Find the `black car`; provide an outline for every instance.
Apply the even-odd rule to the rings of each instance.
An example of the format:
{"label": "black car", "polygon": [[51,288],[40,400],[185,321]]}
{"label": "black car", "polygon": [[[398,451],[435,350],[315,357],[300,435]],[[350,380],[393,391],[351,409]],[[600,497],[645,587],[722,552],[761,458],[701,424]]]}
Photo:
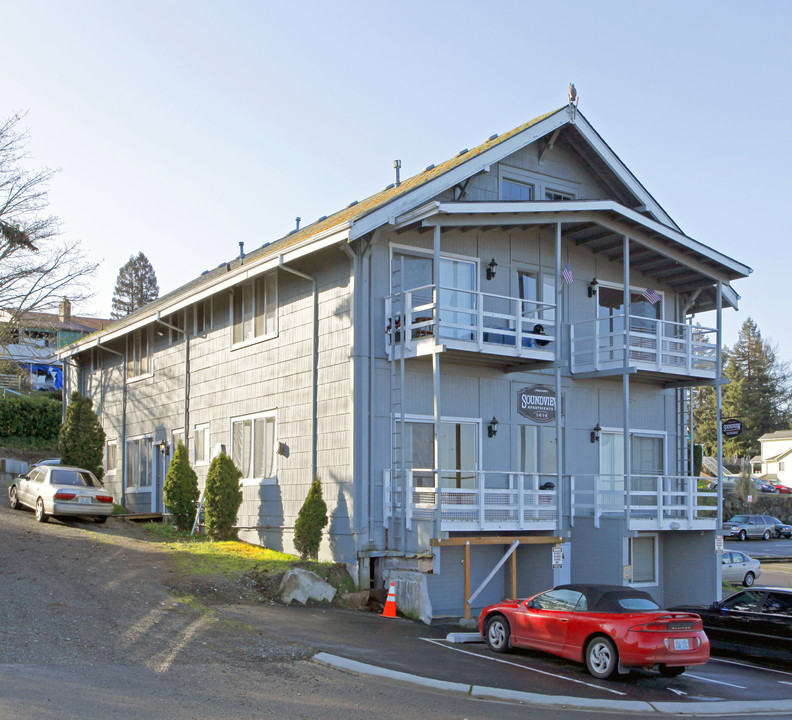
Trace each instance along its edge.
{"label": "black car", "polygon": [[792,654],[792,588],[760,588],[754,587],[739,592],[709,606],[678,606],[670,609],[697,613],[702,619],[704,628],[713,649],[727,651],[741,655],[764,658],[773,658],[788,661]]}
{"label": "black car", "polygon": [[774,537],[779,538],[783,536],[788,539],[792,537],[792,525],[786,524],[782,522],[777,518],[770,517],[770,520],[774,522],[775,526]]}

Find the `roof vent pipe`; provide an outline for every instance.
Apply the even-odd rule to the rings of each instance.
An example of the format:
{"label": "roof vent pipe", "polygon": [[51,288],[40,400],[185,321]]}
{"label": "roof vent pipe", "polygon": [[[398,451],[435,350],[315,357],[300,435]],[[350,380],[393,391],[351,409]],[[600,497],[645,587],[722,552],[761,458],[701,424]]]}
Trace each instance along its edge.
{"label": "roof vent pipe", "polygon": [[296,224],[296,230],[299,230],[300,226],[301,216],[300,218],[299,216],[295,218]]}
{"label": "roof vent pipe", "polygon": [[398,187],[400,184],[400,176],[401,162],[399,159],[395,159],[393,164],[395,169],[395,185]]}
{"label": "roof vent pipe", "polygon": [[244,249],[244,243],[245,242],[241,241],[239,243],[240,253],[239,255],[240,261],[243,261],[245,256]]}

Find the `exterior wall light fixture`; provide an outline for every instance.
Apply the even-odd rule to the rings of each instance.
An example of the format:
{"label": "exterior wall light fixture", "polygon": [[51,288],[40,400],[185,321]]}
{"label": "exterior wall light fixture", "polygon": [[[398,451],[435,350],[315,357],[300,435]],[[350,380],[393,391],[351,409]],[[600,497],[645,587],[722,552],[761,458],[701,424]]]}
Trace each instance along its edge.
{"label": "exterior wall light fixture", "polygon": [[601,428],[598,422],[592,431],[591,430],[590,439],[591,443],[595,443],[600,440],[601,432]]}
{"label": "exterior wall light fixture", "polygon": [[497,419],[494,415],[493,417],[488,425],[488,437],[490,438],[494,437],[497,433],[498,424],[499,424]]}
{"label": "exterior wall light fixture", "polygon": [[158,447],[160,452],[163,456],[168,454],[169,449],[169,445],[166,440],[162,440],[159,444],[158,442]]}
{"label": "exterior wall light fixture", "polygon": [[591,298],[595,296],[597,291],[598,281],[594,277],[590,283],[589,282],[588,289],[588,297]]}
{"label": "exterior wall light fixture", "polygon": [[490,262],[487,266],[487,270],[486,275],[487,280],[491,280],[495,278],[496,274],[496,269],[498,264],[493,256]]}

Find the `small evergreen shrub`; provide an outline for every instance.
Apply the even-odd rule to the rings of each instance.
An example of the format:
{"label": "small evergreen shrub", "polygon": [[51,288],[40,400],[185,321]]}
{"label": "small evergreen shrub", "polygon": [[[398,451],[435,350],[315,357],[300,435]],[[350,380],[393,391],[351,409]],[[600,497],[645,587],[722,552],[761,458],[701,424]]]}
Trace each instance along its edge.
{"label": "small evergreen shrub", "polygon": [[236,531],[234,527],[236,523],[238,511],[242,501],[242,493],[239,483],[241,473],[226,454],[220,453],[211,463],[207,476],[205,494],[205,510],[206,530],[209,537],[214,540],[231,540],[236,539]]}
{"label": "small evergreen shrub", "polygon": [[62,464],[76,466],[91,471],[100,480],[104,475],[103,463],[104,446],[106,437],[97,416],[92,407],[92,401],[76,391],[72,393],[58,439],[59,450]]}
{"label": "small evergreen shrub", "polygon": [[181,531],[189,532],[192,528],[196,516],[198,500],[200,496],[196,474],[190,465],[187,449],[180,440],[170,464],[163,486],[163,500],[170,513],[177,528]]}
{"label": "small evergreen shrub", "polygon": [[703,445],[695,444],[693,457],[694,463],[694,468],[693,473],[695,477],[700,477],[701,475],[703,463]]}
{"label": "small evergreen shrub", "polygon": [[295,547],[300,554],[302,559],[317,559],[323,528],[328,524],[327,507],[322,495],[320,479],[317,475],[312,483],[303,506],[300,510],[295,524],[294,539]]}

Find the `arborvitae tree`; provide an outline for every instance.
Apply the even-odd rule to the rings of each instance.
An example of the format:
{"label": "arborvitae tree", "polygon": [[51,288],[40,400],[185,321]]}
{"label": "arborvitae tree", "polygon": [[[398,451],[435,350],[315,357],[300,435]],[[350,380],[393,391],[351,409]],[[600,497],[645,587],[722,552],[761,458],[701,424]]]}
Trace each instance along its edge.
{"label": "arborvitae tree", "polygon": [[317,475],[312,483],[305,501],[299,512],[295,525],[294,536],[294,544],[303,559],[317,559],[323,528],[328,524],[327,507],[322,495],[320,479]]}
{"label": "arborvitae tree", "polygon": [[130,256],[129,260],[119,271],[113,295],[111,317],[115,319],[122,318],[158,298],[159,290],[155,272],[147,257],[141,251],[135,256]]}
{"label": "arborvitae tree", "polygon": [[238,511],[242,501],[242,492],[239,485],[241,473],[226,454],[222,453],[213,459],[207,474],[205,493],[205,508],[206,530],[209,537],[214,540],[231,540],[236,539],[236,531],[233,527],[236,523]]}
{"label": "arborvitae tree", "polygon": [[[759,452],[758,438],[766,433],[789,428],[792,417],[790,383],[792,376],[788,363],[778,360],[773,343],[763,338],[755,322],[748,317],[740,329],[737,343],[731,349],[725,348],[723,352],[723,375],[730,381],[722,389],[722,421],[733,417],[742,421],[744,431],[736,438],[723,438],[724,456],[736,455],[748,458]],[[717,443],[715,388],[701,388],[694,405],[694,413],[696,442],[703,443],[707,454],[714,454]]]}
{"label": "arborvitae tree", "polygon": [[103,461],[104,446],[106,437],[96,414],[93,410],[91,399],[82,396],[79,392],[75,391],[71,396],[65,415],[65,419],[59,433],[58,443],[61,462],[65,465],[76,466],[90,471],[100,480],[104,476]]}
{"label": "arborvitae tree", "polygon": [[170,513],[177,528],[182,531],[191,531],[195,519],[198,501],[200,496],[196,474],[190,465],[187,450],[183,443],[179,441],[167,473],[163,486],[163,500]]}

